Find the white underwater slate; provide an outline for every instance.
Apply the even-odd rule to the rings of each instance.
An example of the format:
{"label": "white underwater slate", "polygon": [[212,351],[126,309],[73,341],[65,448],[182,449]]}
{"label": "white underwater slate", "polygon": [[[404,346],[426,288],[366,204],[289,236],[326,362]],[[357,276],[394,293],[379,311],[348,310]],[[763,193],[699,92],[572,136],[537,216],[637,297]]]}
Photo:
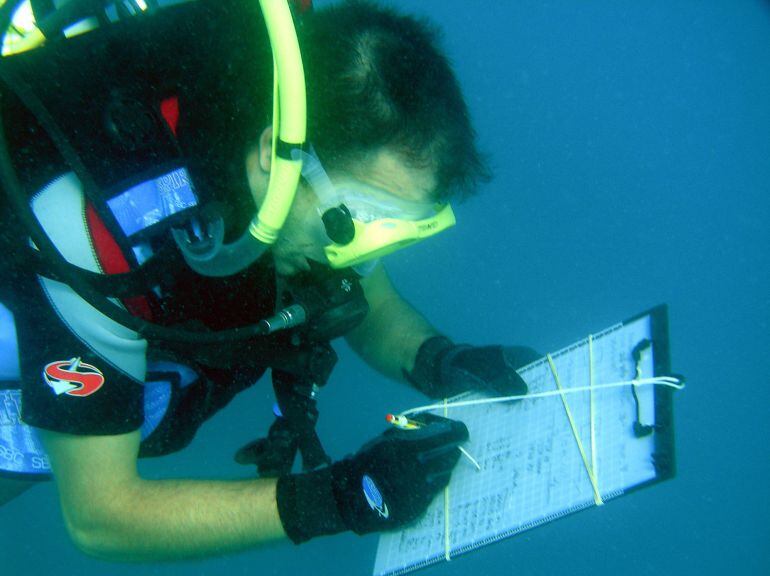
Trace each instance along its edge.
{"label": "white underwater slate", "polygon": [[[651,386],[636,386],[638,405],[629,385],[505,403],[449,408],[447,416],[464,421],[470,432],[470,441],[464,446],[482,466],[480,471],[463,457],[455,470],[447,494],[437,497],[420,523],[401,531],[381,535],[373,573],[378,576],[402,574],[451,558],[576,511],[596,505],[594,490],[562,399],[566,399],[587,461],[592,468],[600,496],[605,502],[634,488],[673,476],[673,432],[670,425],[670,391]],[[661,307],[592,336],[593,386],[637,378],[632,351],[641,340],[650,339],[653,346],[642,355],[640,378],[649,378],[668,366],[666,307]],[[590,386],[588,338],[551,355],[563,389]],[[520,371],[532,393],[557,389],[550,362],[543,358]],[[633,432],[635,421],[657,426],[650,435],[639,437]]]}

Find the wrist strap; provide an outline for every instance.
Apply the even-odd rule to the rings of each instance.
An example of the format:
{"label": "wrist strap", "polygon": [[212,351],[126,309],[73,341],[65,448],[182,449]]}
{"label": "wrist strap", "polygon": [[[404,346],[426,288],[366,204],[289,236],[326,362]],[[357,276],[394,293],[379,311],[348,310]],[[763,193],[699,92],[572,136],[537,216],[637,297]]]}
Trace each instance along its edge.
{"label": "wrist strap", "polygon": [[282,476],[277,482],[276,495],[278,511],[284,530],[289,538],[297,545],[318,536],[335,534],[348,529],[339,514],[333,489],[331,468],[328,466],[312,472]]}
{"label": "wrist strap", "polygon": [[442,373],[442,366],[445,355],[455,346],[451,340],[444,336],[434,336],[424,341],[420,347],[417,354],[412,372],[403,371],[404,377],[416,388],[431,398],[442,398],[446,396]]}

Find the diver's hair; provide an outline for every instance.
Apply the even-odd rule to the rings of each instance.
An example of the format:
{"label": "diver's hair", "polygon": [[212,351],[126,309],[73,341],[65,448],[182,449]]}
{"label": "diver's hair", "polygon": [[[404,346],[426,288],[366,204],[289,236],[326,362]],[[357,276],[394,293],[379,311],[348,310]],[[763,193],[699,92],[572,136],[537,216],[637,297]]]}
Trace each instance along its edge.
{"label": "diver's hair", "polygon": [[402,155],[412,165],[436,168],[438,198],[465,197],[475,192],[477,185],[490,179],[490,171],[476,144],[476,137],[460,87],[446,55],[439,49],[440,35],[437,29],[426,20],[404,15],[370,1],[354,0],[316,10],[303,17],[299,32],[307,83],[308,103],[308,137],[327,167],[346,167],[378,149],[387,147]]}

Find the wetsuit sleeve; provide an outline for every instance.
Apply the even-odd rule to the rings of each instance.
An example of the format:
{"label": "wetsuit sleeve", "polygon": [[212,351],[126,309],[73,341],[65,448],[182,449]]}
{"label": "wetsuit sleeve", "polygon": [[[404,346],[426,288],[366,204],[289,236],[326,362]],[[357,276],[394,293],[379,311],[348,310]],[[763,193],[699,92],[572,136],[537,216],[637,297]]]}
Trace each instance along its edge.
{"label": "wetsuit sleeve", "polygon": [[[143,387],[140,381],[121,369],[104,354],[106,348],[113,347],[120,337],[102,325],[99,330],[78,334],[65,313],[50,300],[44,283],[35,278],[30,278],[22,291],[17,291],[13,309],[16,320],[22,388],[22,419],[29,425],[60,432],[82,435],[108,435],[125,433],[139,428],[143,420]],[[70,290],[62,284],[53,289]],[[144,355],[144,351],[137,349],[133,355]]]}
{"label": "wetsuit sleeve", "polygon": [[[31,271],[19,275],[10,292],[8,302],[16,321],[22,389],[22,419],[29,425],[61,432],[83,435],[101,435],[125,433],[139,428],[143,419],[143,385],[146,369],[146,340],[100,313],[65,284],[36,276]],[[34,197],[33,210],[54,244],[71,263],[96,272],[101,272],[85,219],[85,202],[79,184],[71,173],[57,179]]]}

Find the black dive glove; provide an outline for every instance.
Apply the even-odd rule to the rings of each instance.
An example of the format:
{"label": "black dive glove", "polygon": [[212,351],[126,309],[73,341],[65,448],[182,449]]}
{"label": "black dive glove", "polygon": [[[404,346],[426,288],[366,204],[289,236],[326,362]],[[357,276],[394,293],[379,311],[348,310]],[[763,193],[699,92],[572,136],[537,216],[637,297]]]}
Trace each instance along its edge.
{"label": "black dive glove", "polygon": [[428,414],[422,414],[418,418],[423,425],[417,429],[407,430],[392,428],[365,445],[354,455],[323,468],[305,473],[284,476],[278,479],[276,499],[280,516],[285,532],[294,543],[298,544],[317,536],[351,530],[359,534],[396,529],[417,519],[423,514],[435,496],[448,484],[451,473],[460,455],[458,445],[468,439],[468,431],[464,423]]}
{"label": "black dive glove", "polygon": [[418,352],[414,368],[411,373],[405,373],[405,377],[418,389],[431,398],[445,398],[470,390],[478,390],[499,396],[522,395],[527,393],[527,385],[517,373],[517,369],[538,359],[542,356],[531,348],[520,346],[505,347],[499,346],[474,347],[467,345],[455,345],[447,337],[437,336],[424,341]]}

